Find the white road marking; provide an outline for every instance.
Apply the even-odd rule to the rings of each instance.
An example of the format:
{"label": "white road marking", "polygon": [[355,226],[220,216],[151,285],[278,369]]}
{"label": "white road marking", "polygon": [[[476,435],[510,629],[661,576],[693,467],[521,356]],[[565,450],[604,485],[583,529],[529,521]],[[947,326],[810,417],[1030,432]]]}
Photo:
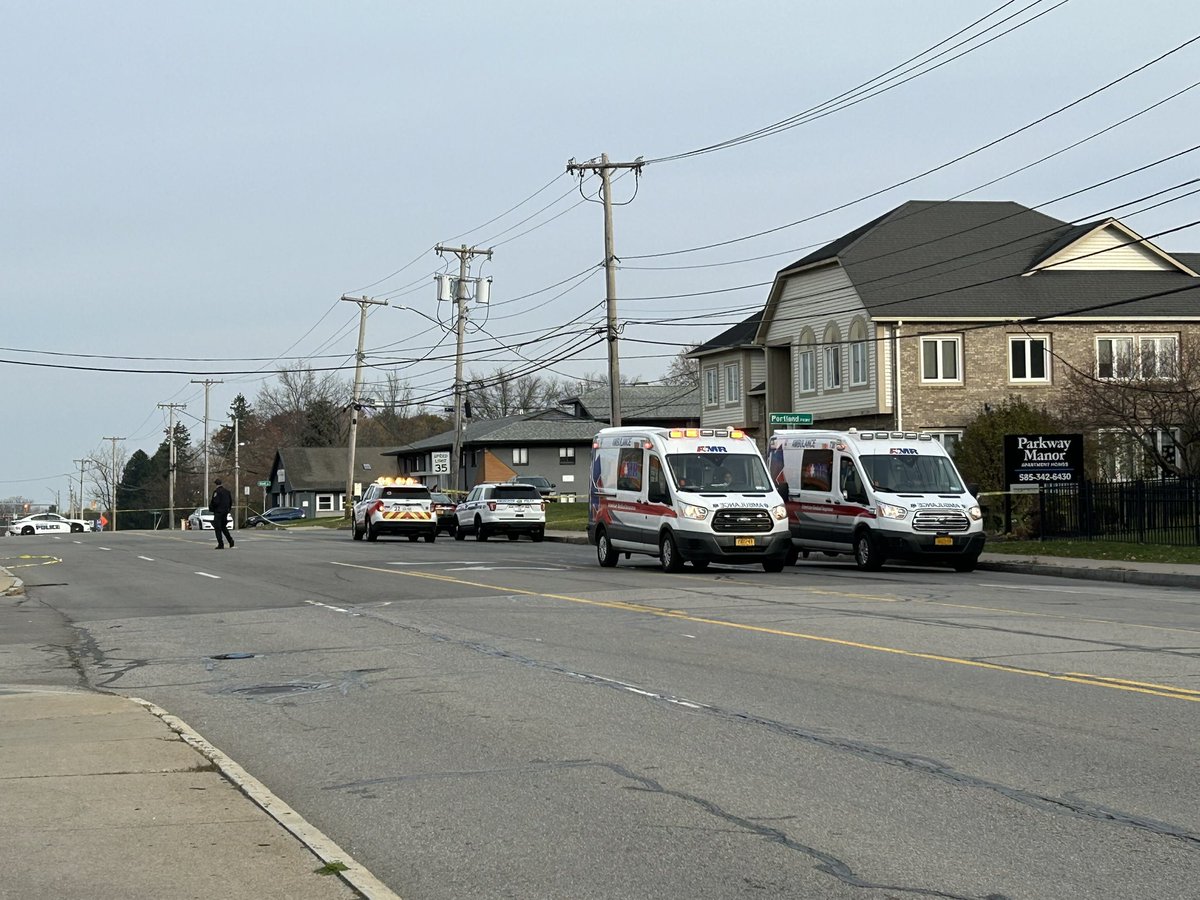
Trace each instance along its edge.
{"label": "white road marking", "polygon": [[152,558],[151,558],[144,556],[140,556],[140,554],[137,558],[147,561],[156,561]]}
{"label": "white road marking", "polygon": [[398,561],[388,562],[387,565],[396,566],[436,566],[440,568],[448,564],[457,564],[466,566],[482,564],[482,561],[466,560],[454,560],[440,561],[427,561],[423,562],[407,561]]}
{"label": "white road marking", "polygon": [[340,613],[344,613],[353,616],[361,616],[361,613],[353,612],[347,609],[334,606],[316,601],[306,600],[305,602],[312,605],[332,610]]}
{"label": "white road marking", "polygon": [[73,543],[78,544],[82,544],[82,541],[75,540],[77,541],[73,541]]}
{"label": "white road marking", "polygon": [[214,579],[220,579],[221,576],[214,575],[204,572],[200,572],[198,571],[193,574],[200,575],[204,577],[208,577]]}
{"label": "white road marking", "polygon": [[707,706],[682,699],[672,697],[641,689],[630,684],[596,675],[581,675],[578,677],[585,677],[600,682],[607,683],[629,692],[652,699],[659,700],[692,709],[708,708]]}
{"label": "white road marking", "polygon": [[561,572],[566,570],[560,567],[536,567],[514,566],[497,566],[471,565],[446,569],[446,571],[519,571],[517,570],[531,571]]}
{"label": "white road marking", "polygon": [[97,548],[105,551],[109,551],[112,549],[110,548],[101,546]]}
{"label": "white road marking", "polygon": [[978,583],[978,586],[992,588],[1002,588],[1006,590],[1022,590],[1055,593],[1086,594],[1094,594],[1096,590],[1083,590],[1063,588],[1040,587],[1024,585],[1008,585],[984,583]]}

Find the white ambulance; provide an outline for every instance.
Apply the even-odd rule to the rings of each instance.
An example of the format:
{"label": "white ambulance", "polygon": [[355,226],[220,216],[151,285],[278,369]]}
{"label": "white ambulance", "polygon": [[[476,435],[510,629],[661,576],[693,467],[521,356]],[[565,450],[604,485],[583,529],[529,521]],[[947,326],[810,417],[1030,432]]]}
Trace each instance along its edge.
{"label": "white ambulance", "polygon": [[851,554],[860,569],[877,571],[889,557],[946,563],[962,573],[974,570],[985,543],[981,511],[942,444],[927,433],[849,430],[845,432],[796,430],[776,431],[769,441],[768,466],[774,482],[786,501],[793,543],[792,563],[800,552],[822,551],[829,555]]}
{"label": "white ambulance", "polygon": [[741,431],[726,429],[616,427],[603,429],[594,437],[589,495],[589,541],[595,545],[600,566],[615,566],[622,552],[627,559],[634,553],[657,556],[664,571],[677,572],[688,562],[701,571],[713,561],[732,564],[760,563],[767,572],[780,572],[791,549],[786,509],[771,480],[755,442]]}

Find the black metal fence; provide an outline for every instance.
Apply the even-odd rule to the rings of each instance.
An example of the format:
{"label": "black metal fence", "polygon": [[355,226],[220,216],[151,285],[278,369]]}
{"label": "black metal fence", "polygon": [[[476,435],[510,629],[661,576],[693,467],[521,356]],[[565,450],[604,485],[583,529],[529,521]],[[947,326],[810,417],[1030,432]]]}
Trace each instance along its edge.
{"label": "black metal fence", "polygon": [[1043,486],[1037,498],[1036,516],[1037,532],[1042,539],[1065,538],[1182,546],[1200,546],[1200,483],[1195,478],[1157,481],[1107,482],[1084,482],[1078,485]]}

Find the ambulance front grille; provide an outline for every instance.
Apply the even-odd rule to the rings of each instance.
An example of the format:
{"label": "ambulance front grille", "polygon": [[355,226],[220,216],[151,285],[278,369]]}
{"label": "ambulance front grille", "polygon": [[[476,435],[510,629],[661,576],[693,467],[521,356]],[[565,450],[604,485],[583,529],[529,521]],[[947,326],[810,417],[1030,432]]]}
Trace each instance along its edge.
{"label": "ambulance front grille", "polygon": [[970,526],[967,516],[958,511],[949,509],[921,510],[915,514],[913,522],[913,530],[919,532],[966,532]]}
{"label": "ambulance front grille", "polygon": [[763,509],[723,509],[717,511],[714,516],[712,525],[714,532],[725,533],[734,532],[743,533],[768,532],[772,530],[772,522],[768,511]]}

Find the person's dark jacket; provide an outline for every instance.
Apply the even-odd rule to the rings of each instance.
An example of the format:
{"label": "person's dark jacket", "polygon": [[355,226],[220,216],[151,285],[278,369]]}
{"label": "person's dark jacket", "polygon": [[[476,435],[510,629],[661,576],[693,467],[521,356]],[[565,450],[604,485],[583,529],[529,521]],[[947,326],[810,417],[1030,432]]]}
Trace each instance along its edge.
{"label": "person's dark jacket", "polygon": [[228,515],[232,509],[232,496],[228,489],[223,485],[218,485],[212,495],[209,506],[210,510],[216,515]]}

